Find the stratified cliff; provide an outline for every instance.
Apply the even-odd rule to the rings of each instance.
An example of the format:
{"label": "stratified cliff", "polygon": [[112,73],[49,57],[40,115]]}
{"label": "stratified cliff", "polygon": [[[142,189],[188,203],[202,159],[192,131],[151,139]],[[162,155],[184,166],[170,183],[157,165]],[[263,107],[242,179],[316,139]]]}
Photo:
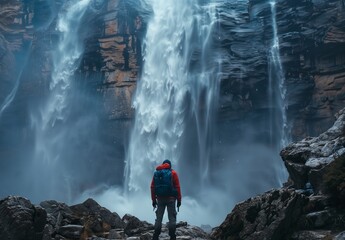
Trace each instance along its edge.
{"label": "stratified cliff", "polygon": [[[278,34],[280,45],[280,51],[287,90],[288,118],[294,140],[309,135],[315,135],[323,131],[332,124],[336,112],[344,105],[345,57],[344,22],[345,17],[344,2],[340,0],[330,1],[291,1],[279,0],[276,4]],[[133,115],[131,102],[136,83],[140,75],[142,57],[141,48],[146,24],[142,17],[148,12],[142,12],[132,1],[120,0],[93,1],[85,19],[87,30],[84,55],[79,69],[84,84],[98,92],[103,100],[104,113],[109,120],[131,119]],[[240,121],[246,118],[255,119],[269,108],[267,96],[268,74],[268,58],[273,36],[270,3],[265,0],[252,0],[248,2],[224,2],[218,10],[219,26],[214,32],[214,47],[223,49],[225,60],[222,67],[223,75],[220,92],[219,115],[220,121]],[[11,89],[20,72],[25,73],[18,94],[24,102],[41,94],[48,84],[51,70],[51,52],[58,37],[54,25],[58,10],[61,6],[61,1],[21,1],[1,1],[0,65],[1,87],[0,97],[2,101]],[[22,63],[26,58],[28,62],[26,67],[20,71]],[[17,100],[13,104],[21,104]]]}
{"label": "stratified cliff", "polygon": [[[293,139],[317,135],[332,125],[335,113],[345,105],[344,89],[345,77],[345,47],[344,32],[345,10],[344,1],[339,0],[331,1],[312,1],[308,0],[294,1],[278,0],[276,4],[276,19],[282,65],[284,74],[287,93],[286,99],[288,107],[288,119]],[[220,111],[222,119],[242,119],[249,118],[258,119],[257,115],[264,113],[269,107],[267,96],[268,82],[268,58],[273,36],[272,13],[269,1],[263,0],[250,0],[249,5],[241,3],[246,6],[239,7],[240,2],[224,4],[224,8],[220,12],[221,23],[220,21],[219,43],[228,56],[228,62],[224,66],[224,72],[229,75],[223,79],[221,87],[221,94]]]}
{"label": "stratified cliff", "polygon": [[[73,82],[73,87],[78,90],[75,98],[86,96],[84,101],[71,101],[71,122],[86,113],[97,118],[94,136],[84,137],[103,148],[97,151],[92,150],[92,156],[79,156],[79,148],[87,148],[82,143],[76,145],[73,159],[78,167],[82,163],[82,159],[96,159],[92,163],[98,167],[105,165],[111,166],[100,175],[95,176],[101,183],[122,184],[125,154],[134,113],[131,105],[135,88],[143,66],[142,48],[148,19],[151,13],[149,9],[144,9],[137,0],[92,0],[86,13],[79,34],[85,49]],[[344,33],[345,9],[343,0],[331,1],[322,0],[314,1],[303,0],[297,1],[280,0],[276,2],[276,21],[286,93],[288,127],[294,141],[307,136],[315,136],[330,127],[334,120],[335,113],[345,105],[344,85],[345,77],[345,46]],[[3,164],[6,174],[0,177],[16,180],[14,176],[18,170],[14,165],[25,166],[35,150],[35,130],[32,126],[32,116],[39,116],[41,107],[48,95],[53,66],[53,52],[57,45],[61,36],[57,31],[56,22],[58,14],[65,1],[45,1],[23,0],[9,1],[1,0],[0,5],[0,97],[1,104],[0,123],[0,152],[4,159]],[[222,60],[219,104],[217,110],[214,142],[215,148],[212,158],[212,167],[216,167],[228,153],[218,153],[240,138],[247,139],[246,132],[253,141],[271,145],[280,141],[279,137],[267,140],[272,133],[268,132],[272,123],[266,119],[272,110],[272,100],[268,97],[270,53],[274,36],[271,4],[266,0],[252,0],[248,1],[221,1],[216,10],[217,21],[214,25],[212,46],[219,52]],[[80,191],[95,186],[94,179],[79,180],[88,186],[78,186]],[[83,168],[82,176],[88,178],[89,169]]]}
{"label": "stratified cliff", "polygon": [[[71,122],[84,116],[97,118],[97,134],[92,135],[94,148],[102,149],[102,156],[98,163],[110,166],[98,179],[104,181],[114,175],[112,184],[122,182],[124,152],[133,112],[131,105],[132,97],[140,71],[142,58],[141,49],[145,28],[141,17],[136,9],[125,0],[114,0],[96,1],[91,1],[83,19],[82,27],[75,30],[84,41],[80,43],[85,49],[73,82],[73,88],[78,89],[69,107]],[[10,179],[14,178],[13,171],[17,171],[12,163],[16,162],[21,166],[31,159],[35,148],[35,140],[36,131],[32,124],[33,116],[40,116],[44,104],[49,96],[54,60],[54,52],[58,45],[61,35],[58,31],[57,26],[58,15],[65,1],[49,1],[20,0],[16,1],[0,1],[0,111],[0,151],[6,171]],[[87,186],[94,185],[93,180],[83,179]],[[81,155],[72,158],[77,162]],[[99,156],[88,156],[88,158],[97,159]],[[91,129],[82,129],[87,133]]]}

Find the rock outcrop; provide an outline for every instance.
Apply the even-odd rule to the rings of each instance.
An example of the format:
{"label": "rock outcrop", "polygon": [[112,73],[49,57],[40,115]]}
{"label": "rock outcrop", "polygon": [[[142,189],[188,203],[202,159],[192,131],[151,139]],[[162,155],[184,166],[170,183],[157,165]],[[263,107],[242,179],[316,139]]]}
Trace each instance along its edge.
{"label": "rock outcrop", "polygon": [[281,155],[287,168],[294,187],[300,189],[305,188],[307,183],[309,183],[316,193],[323,193],[321,185],[324,173],[327,171],[327,167],[338,157],[345,155],[345,108],[337,114],[337,120],[331,128],[317,137],[306,138],[299,142],[290,144],[282,150]]}
{"label": "rock outcrop", "polygon": [[212,237],[219,240],[224,239],[283,239],[295,225],[301,214],[307,198],[291,189],[282,189],[280,190],[273,190],[255,198],[251,198],[235,206],[232,212],[226,218],[222,224],[212,232]]}
{"label": "rock outcrop", "polygon": [[[94,199],[89,199],[80,204],[69,206],[63,203],[51,200],[42,202],[37,206],[32,204],[29,200],[22,197],[16,197],[10,196],[0,200],[0,239],[15,240],[70,240],[74,239],[85,240],[128,239],[147,240],[151,239],[153,234],[153,225],[128,214],[121,218],[118,214],[110,212],[108,209],[101,207]],[[191,226],[185,222],[178,222],[176,231],[177,239],[193,239],[206,240],[210,238],[204,231],[197,227]],[[161,239],[170,239],[168,235],[168,230],[163,223]]]}
{"label": "rock outcrop", "polygon": [[289,172],[290,180],[283,189],[269,191],[261,195],[247,200],[238,204],[219,227],[215,228],[211,235],[213,239],[292,239],[300,240],[325,239],[343,239],[345,231],[345,209],[343,203],[345,199],[345,180],[343,172],[345,168],[345,108],[336,115],[337,120],[332,127],[318,137],[308,138],[296,143],[291,144],[282,150],[281,155]]}

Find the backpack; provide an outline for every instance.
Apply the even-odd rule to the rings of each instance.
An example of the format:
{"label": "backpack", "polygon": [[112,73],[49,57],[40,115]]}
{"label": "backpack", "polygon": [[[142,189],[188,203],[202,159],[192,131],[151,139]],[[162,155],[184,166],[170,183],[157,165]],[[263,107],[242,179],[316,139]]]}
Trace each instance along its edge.
{"label": "backpack", "polygon": [[159,170],[156,170],[154,173],[154,181],[155,195],[158,196],[177,196],[177,192],[175,188],[173,186],[172,173],[171,169],[163,169]]}

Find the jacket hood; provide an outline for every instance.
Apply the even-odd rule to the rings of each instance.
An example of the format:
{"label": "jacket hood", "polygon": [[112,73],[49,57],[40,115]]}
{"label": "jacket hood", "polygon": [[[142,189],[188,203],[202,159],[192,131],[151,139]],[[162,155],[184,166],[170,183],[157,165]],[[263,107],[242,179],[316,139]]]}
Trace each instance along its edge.
{"label": "jacket hood", "polygon": [[170,165],[171,164],[165,163],[163,164],[162,164],[156,167],[156,170],[169,169],[171,168]]}

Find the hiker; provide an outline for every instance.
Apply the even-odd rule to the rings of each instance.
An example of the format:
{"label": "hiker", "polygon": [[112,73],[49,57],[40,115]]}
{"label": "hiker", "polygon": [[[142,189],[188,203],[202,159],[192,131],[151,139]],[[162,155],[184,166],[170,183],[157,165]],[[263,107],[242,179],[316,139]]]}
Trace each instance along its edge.
{"label": "hiker", "polygon": [[152,204],[153,208],[157,207],[156,214],[156,218],[155,222],[153,240],[158,240],[161,232],[162,222],[165,209],[167,208],[169,222],[168,226],[170,239],[175,240],[176,238],[176,217],[177,213],[175,207],[177,199],[177,208],[181,207],[181,193],[179,179],[176,171],[171,168],[171,162],[168,160],[164,160],[162,164],[157,167],[152,180],[151,185],[151,192]]}

